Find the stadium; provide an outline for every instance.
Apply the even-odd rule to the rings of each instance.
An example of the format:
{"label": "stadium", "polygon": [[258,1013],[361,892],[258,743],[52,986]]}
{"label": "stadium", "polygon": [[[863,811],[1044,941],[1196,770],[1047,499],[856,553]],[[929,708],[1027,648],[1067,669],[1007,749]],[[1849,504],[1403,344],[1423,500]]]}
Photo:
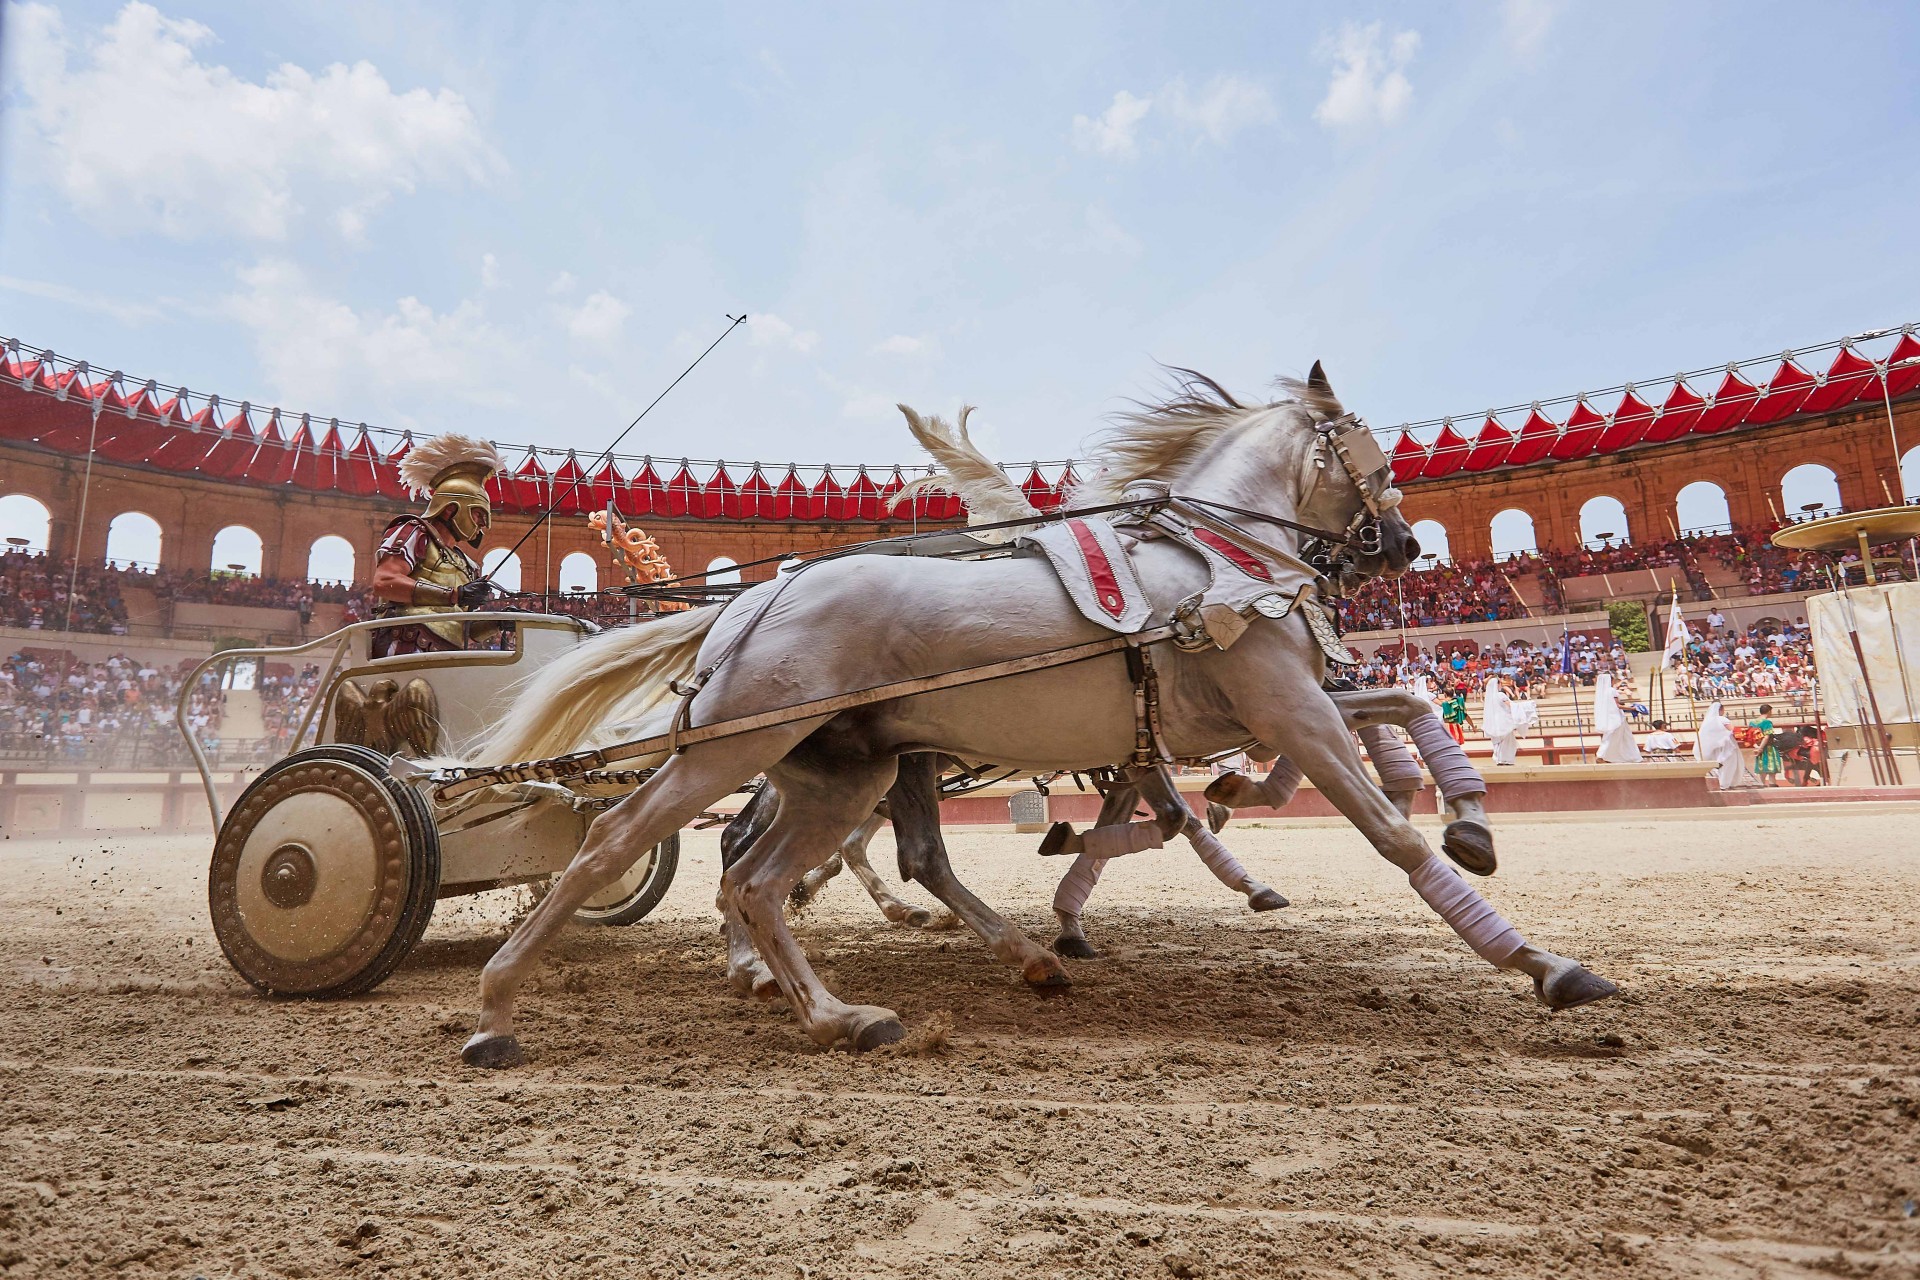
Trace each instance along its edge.
{"label": "stadium", "polygon": [[217,0],[19,0],[0,20],[0,1274],[6,1277],[565,1277],[1786,1278],[1920,1276],[1920,353],[1913,209],[1912,14],[1504,4],[789,7],[236,6]]}

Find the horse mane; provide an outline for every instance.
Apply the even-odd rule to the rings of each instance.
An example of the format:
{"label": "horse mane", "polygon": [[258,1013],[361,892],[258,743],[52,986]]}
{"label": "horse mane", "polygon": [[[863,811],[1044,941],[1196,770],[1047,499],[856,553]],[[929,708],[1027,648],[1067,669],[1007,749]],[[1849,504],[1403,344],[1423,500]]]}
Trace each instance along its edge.
{"label": "horse mane", "polygon": [[1168,377],[1167,392],[1159,401],[1136,401],[1092,440],[1088,456],[1091,472],[1075,491],[1071,505],[1090,506],[1119,501],[1127,486],[1143,479],[1171,477],[1186,467],[1225,433],[1243,424],[1255,412],[1292,405],[1316,416],[1338,417],[1344,411],[1316,367],[1307,380],[1276,379],[1282,398],[1267,404],[1244,404],[1215,380],[1189,367],[1162,366]]}

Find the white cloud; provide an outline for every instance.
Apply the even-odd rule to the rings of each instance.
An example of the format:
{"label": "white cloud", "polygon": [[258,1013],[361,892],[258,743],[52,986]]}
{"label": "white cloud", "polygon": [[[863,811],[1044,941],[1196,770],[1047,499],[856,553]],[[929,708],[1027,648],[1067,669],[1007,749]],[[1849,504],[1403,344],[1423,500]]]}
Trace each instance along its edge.
{"label": "white cloud", "polygon": [[8,15],[20,114],[41,145],[35,159],[72,207],[89,221],[115,231],[156,230],[174,237],[233,234],[264,240],[283,240],[298,217],[311,209],[352,240],[385,201],[425,185],[488,181],[505,163],[483,137],[467,101],[449,89],[396,92],[371,63],[333,64],[317,73],[286,62],[257,83],[199,58],[194,50],[214,37],[210,28],[191,20],[173,19],[136,0],[83,42],[75,41],[54,9],[37,3],[13,7]]}
{"label": "white cloud", "polygon": [[166,318],[167,309],[148,301],[129,301],[56,282],[0,276],[0,289],[65,305],[81,310],[108,315],[123,323],[133,325]]}
{"label": "white cloud", "polygon": [[925,339],[903,334],[894,334],[871,348],[871,354],[878,354],[902,356],[916,356],[926,354],[931,348],[931,344]]}
{"label": "white cloud", "polygon": [[562,269],[548,285],[547,292],[550,296],[560,296],[571,292],[577,286],[577,279],[569,272]]}
{"label": "white cloud", "polygon": [[1278,116],[1271,96],[1263,86],[1237,76],[1219,74],[1197,93],[1190,92],[1182,79],[1173,81],[1158,96],[1172,117],[1195,130],[1207,140],[1216,144],[1225,144],[1234,132],[1249,126],[1272,123]]}
{"label": "white cloud", "polygon": [[1412,87],[1405,73],[1419,46],[1418,32],[1397,31],[1387,40],[1382,22],[1364,25],[1345,23],[1338,34],[1323,45],[1322,51],[1335,65],[1327,93],[1314,111],[1314,118],[1325,126],[1339,128],[1393,123],[1403,115],[1412,98]]}
{"label": "white cloud", "polygon": [[1124,89],[1115,93],[1111,105],[1096,119],[1077,114],[1071,124],[1074,144],[1084,150],[1112,158],[1130,159],[1137,153],[1136,132],[1154,104],[1152,98],[1139,98]]}
{"label": "white cloud", "polygon": [[1143,247],[1141,241],[1123,228],[1103,206],[1089,205],[1084,214],[1085,232],[1081,247],[1095,252],[1114,253],[1130,256],[1140,253]]}
{"label": "white cloud", "polygon": [[1503,24],[1506,41],[1515,54],[1524,59],[1530,59],[1539,52],[1561,7],[1558,0],[1505,0],[1503,7]]}
{"label": "white cloud", "polygon": [[482,255],[480,276],[482,287],[490,290],[498,287],[501,282],[497,257],[490,252]]}
{"label": "white cloud", "polygon": [[605,290],[598,290],[587,297],[579,307],[568,309],[565,316],[565,326],[572,336],[588,341],[607,343],[618,337],[628,316],[632,313],[631,307]]}
{"label": "white cloud", "polygon": [[747,323],[750,340],[753,345],[787,349],[799,353],[810,352],[818,342],[818,335],[811,331],[798,330],[789,322],[777,315],[757,313],[749,315]]}
{"label": "white cloud", "polygon": [[513,345],[513,339],[490,323],[479,303],[467,299],[448,312],[437,312],[413,296],[401,298],[387,311],[360,312],[317,288],[296,264],[271,258],[239,272],[240,290],[225,298],[226,312],[250,333],[269,389],[285,405],[315,412],[327,405],[350,404],[356,416],[418,401],[422,393],[470,404],[500,407],[514,399],[498,382],[501,351]]}

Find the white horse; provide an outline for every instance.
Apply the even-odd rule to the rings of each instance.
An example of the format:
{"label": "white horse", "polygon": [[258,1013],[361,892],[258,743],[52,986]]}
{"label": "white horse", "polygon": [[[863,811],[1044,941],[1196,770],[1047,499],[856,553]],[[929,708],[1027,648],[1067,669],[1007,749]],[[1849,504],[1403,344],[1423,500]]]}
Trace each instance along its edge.
{"label": "white horse", "polygon": [[[781,792],[777,813],[761,840],[721,878],[720,908],[747,933],[810,1038],[867,1049],[905,1034],[893,1010],[842,1003],[819,980],[787,927],[781,905],[796,882],[868,817],[893,780],[899,755],[937,751],[1038,771],[1088,769],[1130,757],[1138,746],[1134,683],[1120,654],[865,705],[698,742],[667,758],[648,782],[596,820],[573,863],[483,970],[480,1024],[462,1054],[473,1065],[506,1066],[521,1060],[512,1025],[516,994],[542,952],[579,907],[649,849],[755,775],[765,773]],[[716,723],[863,689],[1059,651],[1109,635],[1079,615],[1052,569],[1036,558],[963,561],[847,555],[748,590],[714,620],[622,646],[618,634],[586,644],[522,697],[552,700],[510,718],[493,742],[541,741],[557,721],[572,723],[658,695],[636,688],[654,668],[632,656],[640,648],[662,655],[699,641],[700,680],[683,715],[696,725]],[[1279,619],[1258,618],[1224,651],[1159,650],[1159,740],[1174,757],[1201,757],[1257,742],[1285,752],[1483,959],[1528,974],[1548,1005],[1560,1008],[1610,994],[1613,987],[1575,962],[1532,946],[1442,861],[1366,775],[1339,712],[1320,686],[1325,660],[1303,613],[1318,604],[1308,597]],[[1374,571],[1403,572],[1416,549],[1383,463],[1364,477],[1346,474],[1335,431],[1354,428],[1317,367],[1286,402],[1248,408],[1197,376],[1175,400],[1131,414],[1106,442],[1104,483],[1113,491],[1149,478],[1212,510],[1234,509],[1243,541],[1271,549],[1266,568],[1277,584],[1311,593],[1310,576],[1297,568],[1298,526],[1357,531],[1369,524]],[[1209,586],[1207,567],[1179,543],[1146,541],[1134,556],[1157,618]]]}

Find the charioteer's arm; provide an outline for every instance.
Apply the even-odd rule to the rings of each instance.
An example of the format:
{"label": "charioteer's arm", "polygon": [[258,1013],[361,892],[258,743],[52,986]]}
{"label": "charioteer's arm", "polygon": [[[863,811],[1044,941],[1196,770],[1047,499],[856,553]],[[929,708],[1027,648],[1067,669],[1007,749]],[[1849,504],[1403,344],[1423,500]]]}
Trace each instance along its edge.
{"label": "charioteer's arm", "polygon": [[444,605],[450,607],[455,605],[455,592],[446,586],[417,579],[413,575],[413,567],[403,556],[389,555],[381,559],[376,567],[371,588],[376,598],[403,605]]}

